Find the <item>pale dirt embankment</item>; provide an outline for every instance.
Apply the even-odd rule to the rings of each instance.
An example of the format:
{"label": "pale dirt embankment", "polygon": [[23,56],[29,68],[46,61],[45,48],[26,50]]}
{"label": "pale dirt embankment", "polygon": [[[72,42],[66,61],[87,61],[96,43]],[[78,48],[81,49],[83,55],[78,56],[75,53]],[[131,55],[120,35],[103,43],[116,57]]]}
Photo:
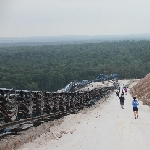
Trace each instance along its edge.
{"label": "pale dirt embankment", "polygon": [[150,74],[147,74],[145,77],[140,80],[139,81],[135,86],[133,86],[132,91],[131,95],[132,93],[132,95],[137,97],[139,100],[143,101],[143,104],[149,105],[150,107]]}
{"label": "pale dirt embankment", "polygon": [[[51,131],[41,136],[32,142],[24,145],[19,150],[65,150],[94,150],[92,149],[99,150],[121,150],[119,149],[125,150],[129,149],[130,150],[136,149],[137,150],[150,150],[150,141],[149,143],[150,135],[150,110],[148,106],[142,104],[140,100],[139,111],[139,119],[134,119],[132,108],[132,98],[130,94],[129,95],[130,89],[128,92],[125,96],[125,109],[121,109],[119,103],[118,97],[116,97],[115,92],[107,99],[104,103],[98,104],[94,107],[74,115],[70,115],[64,118],[63,122],[58,126],[50,129]],[[53,140],[51,137],[51,132],[55,133],[55,138]],[[128,84],[129,82],[124,80],[121,84]],[[61,133],[58,137],[57,134]],[[136,83],[132,83],[133,86]],[[131,88],[131,84],[128,86]]]}

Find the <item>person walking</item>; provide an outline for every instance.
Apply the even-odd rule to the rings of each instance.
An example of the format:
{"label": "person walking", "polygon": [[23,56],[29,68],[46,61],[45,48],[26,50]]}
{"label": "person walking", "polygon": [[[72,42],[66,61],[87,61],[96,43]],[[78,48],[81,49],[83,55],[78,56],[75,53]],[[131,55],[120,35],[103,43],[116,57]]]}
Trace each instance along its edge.
{"label": "person walking", "polygon": [[119,97],[119,92],[120,91],[116,90],[116,96]]}
{"label": "person walking", "polygon": [[118,92],[119,90],[119,96],[120,98],[122,94],[123,96],[125,92],[124,91],[124,90],[123,86],[120,86]]}
{"label": "person walking", "polygon": [[125,94],[127,95],[127,87],[124,87]]}
{"label": "person walking", "polygon": [[135,118],[136,120],[138,117],[138,105],[139,105],[138,101],[134,95],[132,103],[133,107],[133,110]]}
{"label": "person walking", "polygon": [[122,93],[120,97],[119,96],[121,108],[124,109],[124,103],[125,97],[124,99],[124,94]]}

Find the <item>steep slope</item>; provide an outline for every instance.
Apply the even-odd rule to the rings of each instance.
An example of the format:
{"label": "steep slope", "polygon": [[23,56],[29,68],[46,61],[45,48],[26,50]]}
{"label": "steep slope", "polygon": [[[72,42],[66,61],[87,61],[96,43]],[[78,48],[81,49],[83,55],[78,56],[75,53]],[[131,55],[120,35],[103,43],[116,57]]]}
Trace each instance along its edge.
{"label": "steep slope", "polygon": [[135,96],[140,100],[144,102],[142,103],[150,106],[150,74],[148,74],[143,78],[135,85],[133,87],[131,90],[132,97],[133,96]]}

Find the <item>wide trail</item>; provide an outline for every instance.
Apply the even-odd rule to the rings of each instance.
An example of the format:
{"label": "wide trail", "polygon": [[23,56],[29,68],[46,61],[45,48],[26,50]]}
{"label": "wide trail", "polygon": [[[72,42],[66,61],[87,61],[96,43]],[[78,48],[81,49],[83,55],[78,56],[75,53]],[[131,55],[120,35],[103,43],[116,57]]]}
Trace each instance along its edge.
{"label": "wide trail", "polygon": [[[73,133],[63,134],[64,135],[56,140],[49,140],[45,141],[41,136],[40,138],[40,145],[36,140],[30,143],[23,145],[22,150],[61,150],[94,150],[92,149],[99,150],[135,150],[133,149],[140,150],[150,150],[150,141],[149,143],[150,135],[150,111],[149,106],[144,105],[139,101],[139,119],[134,119],[132,108],[132,98],[128,91],[127,95],[125,95],[125,102],[124,109],[121,109],[119,99],[114,92],[103,104],[98,104],[101,106],[91,109],[89,109],[86,114],[75,114],[81,117],[78,118],[79,123],[74,125],[75,129]],[[66,126],[69,125],[69,119],[70,119],[70,126],[71,124],[71,117],[66,121]],[[65,125],[65,119],[64,122]]]}

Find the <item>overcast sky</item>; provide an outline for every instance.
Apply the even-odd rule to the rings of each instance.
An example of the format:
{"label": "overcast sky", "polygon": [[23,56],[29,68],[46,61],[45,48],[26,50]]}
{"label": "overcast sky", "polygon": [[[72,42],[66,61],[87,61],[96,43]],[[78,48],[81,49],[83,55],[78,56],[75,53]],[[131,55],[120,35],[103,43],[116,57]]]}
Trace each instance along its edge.
{"label": "overcast sky", "polygon": [[129,34],[150,33],[150,0],[0,0],[0,37],[17,37],[40,36],[48,36],[71,35],[116,35]]}

